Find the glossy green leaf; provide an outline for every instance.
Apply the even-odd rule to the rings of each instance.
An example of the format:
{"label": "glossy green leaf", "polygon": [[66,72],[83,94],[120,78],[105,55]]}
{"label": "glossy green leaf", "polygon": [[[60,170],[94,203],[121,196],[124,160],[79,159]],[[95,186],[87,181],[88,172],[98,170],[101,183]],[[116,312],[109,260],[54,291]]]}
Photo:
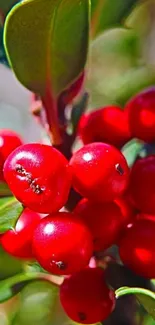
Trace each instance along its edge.
{"label": "glossy green leaf", "polygon": [[135,5],[138,1],[132,0],[103,0],[91,0],[92,6],[92,24],[93,36],[95,36],[103,31],[103,30],[122,25],[124,20],[131,11]]}
{"label": "glossy green leaf", "polygon": [[23,210],[23,208],[22,204],[13,197],[8,197],[10,198],[5,197],[0,199],[0,233],[2,233],[14,227],[19,217]]}
{"label": "glossy green leaf", "polygon": [[6,51],[10,62],[16,76],[23,85],[29,89],[43,96],[49,88],[54,98],[75,79],[76,79],[85,66],[87,56],[89,33],[89,15],[90,5],[89,0],[27,0],[16,5],[10,12],[6,20],[4,32],[4,36]]}
{"label": "glossy green leaf", "polygon": [[116,293],[116,298],[123,297],[121,296],[132,294],[136,295],[137,300],[142,304],[146,311],[155,319],[155,293],[149,290],[141,288],[135,288],[123,287],[116,290],[115,295]]}
{"label": "glossy green leaf", "polygon": [[143,149],[144,143],[141,141],[137,139],[132,139],[131,141],[126,144],[125,145],[122,149],[123,150],[121,150],[127,161],[128,165],[129,166],[131,167],[139,155],[142,149]]}

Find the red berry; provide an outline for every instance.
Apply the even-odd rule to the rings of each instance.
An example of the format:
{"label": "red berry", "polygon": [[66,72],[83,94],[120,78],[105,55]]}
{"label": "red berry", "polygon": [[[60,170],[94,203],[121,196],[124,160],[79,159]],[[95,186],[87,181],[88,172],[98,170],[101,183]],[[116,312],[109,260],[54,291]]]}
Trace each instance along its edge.
{"label": "red berry", "polygon": [[0,180],[4,180],[3,173],[3,165],[6,159],[12,151],[21,145],[22,145],[22,141],[19,135],[13,131],[11,130],[4,129],[0,130]]}
{"label": "red berry", "polygon": [[122,194],[125,190],[127,186],[128,182],[129,170],[125,159],[121,152],[114,147],[110,145],[103,143],[92,143],[85,146],[76,152],[75,152],[70,161],[70,165],[72,166],[73,176],[73,185],[75,189],[84,197],[89,198],[93,200],[104,201],[111,201]]}
{"label": "red berry", "polygon": [[75,208],[74,213],[78,215],[81,220],[88,226],[93,236],[94,248],[95,251],[100,251],[106,249],[112,245],[116,243],[117,238],[124,223],[124,218],[122,214],[121,210],[117,204],[113,202],[98,203],[94,203],[86,199],[82,199]]}
{"label": "red berry", "polygon": [[34,231],[33,244],[34,253],[36,258],[42,267],[46,270],[52,273],[59,275],[71,274],[78,271],[87,266],[92,255],[93,246],[92,237],[87,227],[74,216],[74,214],[64,212],[60,212],[54,215],[50,215],[42,220]]}
{"label": "red berry", "polygon": [[122,217],[124,221],[124,225],[126,225],[133,222],[134,219],[136,219],[136,215],[137,211],[135,209],[131,204],[129,200],[125,197],[123,197],[116,199],[115,202],[119,207],[121,209]]}
{"label": "red berry", "polygon": [[148,278],[155,278],[155,222],[148,220],[138,220],[131,226],[133,227],[128,228],[121,240],[119,244],[119,251],[122,262],[132,270],[139,275]]}
{"label": "red berry", "polygon": [[113,310],[115,306],[115,297],[113,291],[109,289],[105,281],[104,275],[104,271],[99,268],[87,268],[67,278],[66,278],[60,288],[60,300],[63,307],[65,311],[70,318],[76,322],[86,324],[90,324],[99,322],[105,320],[110,314]]}
{"label": "red berry", "polygon": [[132,136],[140,139],[147,142],[151,142],[155,141],[155,87],[151,87],[139,93],[135,96],[127,103],[126,107],[127,115],[128,113],[129,124]]}
{"label": "red berry", "polygon": [[150,220],[155,222],[155,215],[148,214],[142,213],[138,213],[136,217],[136,220]]}
{"label": "red berry", "polygon": [[24,258],[29,259],[34,258],[34,256],[32,252],[32,238],[34,230],[41,219],[42,217],[41,215],[26,208],[22,213],[16,224],[15,228],[7,231],[1,238],[1,242],[2,246],[6,252],[13,256],[20,258]]}
{"label": "red berry", "polygon": [[155,155],[154,155],[141,159],[139,159],[134,165],[131,171],[129,188],[130,194],[132,201],[139,210],[145,213],[155,214]]}
{"label": "red berry", "polygon": [[131,137],[129,129],[128,121],[128,117],[125,111],[123,111],[120,107],[116,106],[109,106],[102,108],[88,114],[83,114],[80,120],[78,128],[78,132],[82,139],[85,145],[92,142],[106,142],[110,144],[117,146],[115,147],[120,147],[130,140]]}
{"label": "red berry", "polygon": [[50,213],[58,211],[63,206],[67,200],[71,184],[71,175],[70,168],[66,159],[60,152],[48,145],[34,144],[26,144],[16,149],[7,159],[4,165],[4,176],[11,190],[18,200],[22,202],[27,207],[37,212],[44,213]]}

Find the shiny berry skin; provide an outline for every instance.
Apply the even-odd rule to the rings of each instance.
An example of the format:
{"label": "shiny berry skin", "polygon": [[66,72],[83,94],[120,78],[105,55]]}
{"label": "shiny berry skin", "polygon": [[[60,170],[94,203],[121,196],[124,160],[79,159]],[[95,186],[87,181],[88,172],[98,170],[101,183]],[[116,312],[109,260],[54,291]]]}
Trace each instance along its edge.
{"label": "shiny berry skin", "polygon": [[120,107],[116,106],[106,106],[106,107],[99,109],[88,114],[83,114],[79,122],[78,129],[78,133],[82,140],[85,145],[92,142],[105,142],[113,145],[117,147],[121,147],[130,140],[131,136],[129,129],[128,121],[128,117],[125,111],[123,111]]}
{"label": "shiny berry skin", "polygon": [[18,220],[14,229],[9,230],[1,236],[1,243],[4,250],[9,254],[16,257],[23,259],[30,259],[34,258],[34,256],[32,252],[32,238],[34,230],[39,222],[43,216],[26,208],[22,213]]}
{"label": "shiny berry skin", "polygon": [[139,93],[130,100],[127,104],[125,108],[126,111],[128,115],[129,125],[132,136],[140,139],[146,142],[154,142],[155,140],[155,87],[151,87]]}
{"label": "shiny berry skin", "polygon": [[34,211],[41,213],[52,213],[57,211],[64,205],[67,200],[71,184],[71,170],[65,157],[58,151],[51,146],[34,143],[35,144],[26,144],[16,149],[7,159],[4,165],[4,176],[11,190],[18,200],[23,203],[23,205]]}
{"label": "shiny berry skin", "polygon": [[5,129],[1,129],[0,132],[0,180],[4,181],[3,172],[3,166],[6,159],[12,151],[23,144],[22,140],[19,135],[15,132],[11,130]]}
{"label": "shiny berry skin", "polygon": [[82,199],[77,205],[75,209],[74,208],[74,213],[79,216],[80,220],[84,222],[91,232],[93,237],[94,247],[94,251],[101,251],[107,248],[116,243],[119,234],[124,224],[124,218],[122,214],[121,210],[117,204],[113,202],[96,203],[92,202],[87,199]]}
{"label": "shiny berry skin", "polygon": [[90,324],[99,322],[105,320],[110,314],[113,310],[115,306],[115,297],[113,291],[109,289],[105,281],[104,275],[104,271],[99,268],[87,268],[65,279],[63,283],[60,288],[60,300],[63,307],[65,311],[70,318],[76,322],[84,324]]}
{"label": "shiny berry skin", "polygon": [[121,240],[119,244],[119,251],[122,262],[132,270],[139,275],[148,278],[155,278],[155,222],[148,220],[138,220],[131,226],[133,227],[128,228]]}
{"label": "shiny berry skin", "polygon": [[54,274],[60,275],[64,275],[71,274],[78,271],[87,266],[92,255],[93,247],[92,236],[88,229],[81,221],[77,220],[76,216],[73,214],[65,212],[59,212],[59,213],[51,215],[41,220],[34,232],[33,241],[33,249],[35,256],[37,260],[44,269]]}
{"label": "shiny berry skin", "polygon": [[134,165],[131,171],[129,187],[130,195],[133,203],[135,204],[136,208],[145,213],[151,214],[155,214],[155,155],[152,155],[145,158],[139,159]]}
{"label": "shiny berry skin", "polygon": [[70,165],[72,166],[73,178],[73,186],[77,192],[79,192],[82,196],[93,200],[102,201],[111,201],[122,194],[125,190],[128,184],[129,170],[125,159],[121,152],[114,147],[108,144],[102,143],[93,143],[84,146],[81,149],[74,153],[70,161]]}

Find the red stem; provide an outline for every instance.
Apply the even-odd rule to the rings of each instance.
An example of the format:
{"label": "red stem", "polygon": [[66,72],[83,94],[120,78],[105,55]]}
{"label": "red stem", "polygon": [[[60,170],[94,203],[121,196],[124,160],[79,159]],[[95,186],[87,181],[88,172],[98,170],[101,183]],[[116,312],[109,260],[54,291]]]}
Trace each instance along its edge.
{"label": "red stem", "polygon": [[62,138],[61,136],[59,123],[57,113],[57,105],[56,101],[52,96],[51,92],[48,88],[45,95],[45,96],[42,97],[42,101],[46,114],[47,121],[48,125],[48,130],[50,138],[52,144],[56,146],[61,144],[62,142]]}

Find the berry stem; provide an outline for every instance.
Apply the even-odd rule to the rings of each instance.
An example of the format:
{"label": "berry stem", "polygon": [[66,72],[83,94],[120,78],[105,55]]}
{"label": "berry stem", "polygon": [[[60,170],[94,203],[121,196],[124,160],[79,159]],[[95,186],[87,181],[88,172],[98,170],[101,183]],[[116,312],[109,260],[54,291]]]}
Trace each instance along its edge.
{"label": "berry stem", "polygon": [[49,88],[48,87],[45,96],[42,97],[42,102],[45,110],[48,126],[48,131],[50,139],[52,144],[56,146],[61,144],[62,143],[62,139],[61,137],[59,123],[57,113],[57,102],[54,97],[53,97]]}

